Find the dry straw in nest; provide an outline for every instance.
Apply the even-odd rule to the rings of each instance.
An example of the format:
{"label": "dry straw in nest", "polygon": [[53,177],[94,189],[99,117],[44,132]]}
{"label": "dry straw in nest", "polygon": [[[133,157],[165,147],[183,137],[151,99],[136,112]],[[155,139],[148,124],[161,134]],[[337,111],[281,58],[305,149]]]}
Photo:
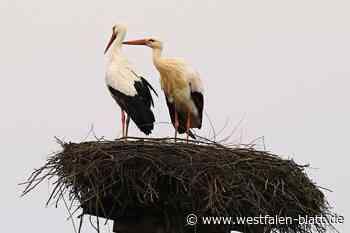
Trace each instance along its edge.
{"label": "dry straw in nest", "polygon": [[[115,220],[124,217],[135,217],[141,215],[157,215],[166,225],[179,231],[190,231],[194,229],[185,225],[186,214],[194,213],[200,216],[228,216],[233,217],[246,216],[280,216],[293,218],[322,216],[327,219],[331,214],[323,193],[306,175],[304,166],[296,164],[293,160],[282,159],[276,155],[247,146],[225,146],[212,142],[205,141],[186,143],[181,140],[174,144],[173,139],[130,138],[127,141],[123,139],[112,141],[93,141],[78,143],[68,143],[60,142],[63,150],[49,158],[43,167],[33,172],[28,181],[24,194],[34,189],[38,184],[47,179],[56,178],[48,203],[64,201],[71,213],[73,204],[78,202],[78,209],[83,208],[83,213]],[[292,232],[325,232],[329,222],[299,225],[296,221],[289,224],[272,224],[262,226],[269,231]],[[227,228],[256,233],[256,225],[234,225]],[[68,202],[64,197],[68,193]]]}

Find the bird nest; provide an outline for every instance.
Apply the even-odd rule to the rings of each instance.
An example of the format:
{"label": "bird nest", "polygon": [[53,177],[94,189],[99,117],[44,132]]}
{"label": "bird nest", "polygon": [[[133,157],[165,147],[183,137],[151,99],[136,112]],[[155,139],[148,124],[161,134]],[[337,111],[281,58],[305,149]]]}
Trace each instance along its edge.
{"label": "bird nest", "polygon": [[[47,203],[64,201],[72,215],[74,203],[79,203],[75,210],[82,209],[82,215],[93,215],[113,220],[144,215],[158,216],[163,223],[182,232],[193,231],[193,227],[186,224],[186,216],[191,213],[200,216],[259,217],[257,216],[286,217],[296,220],[301,217],[313,218],[319,216],[329,220],[332,214],[322,192],[306,175],[305,166],[296,164],[293,160],[283,159],[269,152],[256,150],[251,146],[225,146],[213,142],[203,141],[186,143],[180,139],[176,144],[173,139],[130,138],[111,141],[100,140],[77,143],[68,143],[60,142],[63,150],[49,157],[45,165],[33,172],[26,183],[24,194],[28,193],[44,180],[51,180],[54,185]],[[266,231],[291,232],[325,232],[329,225],[329,221],[315,222],[304,224],[293,221],[288,223],[281,224],[277,222],[259,223]],[[256,225],[242,224],[230,224],[222,227],[248,232],[257,232]]]}

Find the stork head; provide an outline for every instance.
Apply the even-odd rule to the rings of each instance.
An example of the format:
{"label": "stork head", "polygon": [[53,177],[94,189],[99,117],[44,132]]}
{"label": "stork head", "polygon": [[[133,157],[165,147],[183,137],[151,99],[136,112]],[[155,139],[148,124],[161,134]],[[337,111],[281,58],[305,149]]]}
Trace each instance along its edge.
{"label": "stork head", "polygon": [[155,38],[151,37],[149,38],[142,39],[138,40],[134,40],[128,41],[123,42],[123,44],[132,45],[144,45],[149,47],[153,49],[162,49],[163,47],[163,43],[159,40]]}
{"label": "stork head", "polygon": [[125,25],[121,24],[115,24],[112,28],[112,35],[108,43],[104,52],[105,53],[107,52],[109,48],[118,37],[118,41],[120,41],[120,43],[124,40],[126,33],[127,29]]}

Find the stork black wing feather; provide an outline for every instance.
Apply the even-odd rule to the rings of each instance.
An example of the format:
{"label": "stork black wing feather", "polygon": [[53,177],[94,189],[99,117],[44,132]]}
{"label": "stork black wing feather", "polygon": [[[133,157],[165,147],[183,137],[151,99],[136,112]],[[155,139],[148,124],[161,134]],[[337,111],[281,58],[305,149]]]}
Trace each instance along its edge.
{"label": "stork black wing feather", "polygon": [[145,85],[149,87],[154,93],[158,98],[158,95],[154,88],[153,87],[147,80],[142,77],[140,77],[142,81],[143,81]]}
{"label": "stork black wing feather", "polygon": [[154,106],[154,102],[151,94],[150,89],[154,92],[157,97],[158,97],[157,93],[148,81],[142,77],[140,77],[141,81],[136,81],[134,84],[134,86],[138,94],[143,100],[148,107],[153,106]]}
{"label": "stork black wing feather", "polygon": [[203,108],[204,104],[204,98],[202,93],[194,91],[195,92],[191,92],[191,97],[198,111],[198,115],[199,125],[198,127],[200,130],[202,123]]}
{"label": "stork black wing feather", "polygon": [[150,134],[154,127],[155,118],[151,108],[154,104],[152,96],[150,91],[150,87],[154,91],[153,87],[143,78],[141,76],[141,81],[135,81],[134,86],[137,92],[137,94],[133,96],[127,95],[117,90],[110,86],[107,86],[113,97],[119,105],[128,115],[132,119],[139,129],[147,135]]}

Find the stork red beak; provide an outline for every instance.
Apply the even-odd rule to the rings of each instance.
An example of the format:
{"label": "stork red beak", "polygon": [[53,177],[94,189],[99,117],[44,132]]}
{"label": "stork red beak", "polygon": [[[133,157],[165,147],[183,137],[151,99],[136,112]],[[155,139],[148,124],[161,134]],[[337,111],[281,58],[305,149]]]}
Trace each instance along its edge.
{"label": "stork red beak", "polygon": [[117,37],[117,33],[114,33],[114,31],[110,39],[110,40],[107,45],[106,50],[105,48],[104,55],[106,53],[113,42]]}
{"label": "stork red beak", "polygon": [[135,40],[127,41],[123,42],[123,44],[132,45],[145,45],[147,44],[147,40],[145,39],[138,39],[140,40]]}

